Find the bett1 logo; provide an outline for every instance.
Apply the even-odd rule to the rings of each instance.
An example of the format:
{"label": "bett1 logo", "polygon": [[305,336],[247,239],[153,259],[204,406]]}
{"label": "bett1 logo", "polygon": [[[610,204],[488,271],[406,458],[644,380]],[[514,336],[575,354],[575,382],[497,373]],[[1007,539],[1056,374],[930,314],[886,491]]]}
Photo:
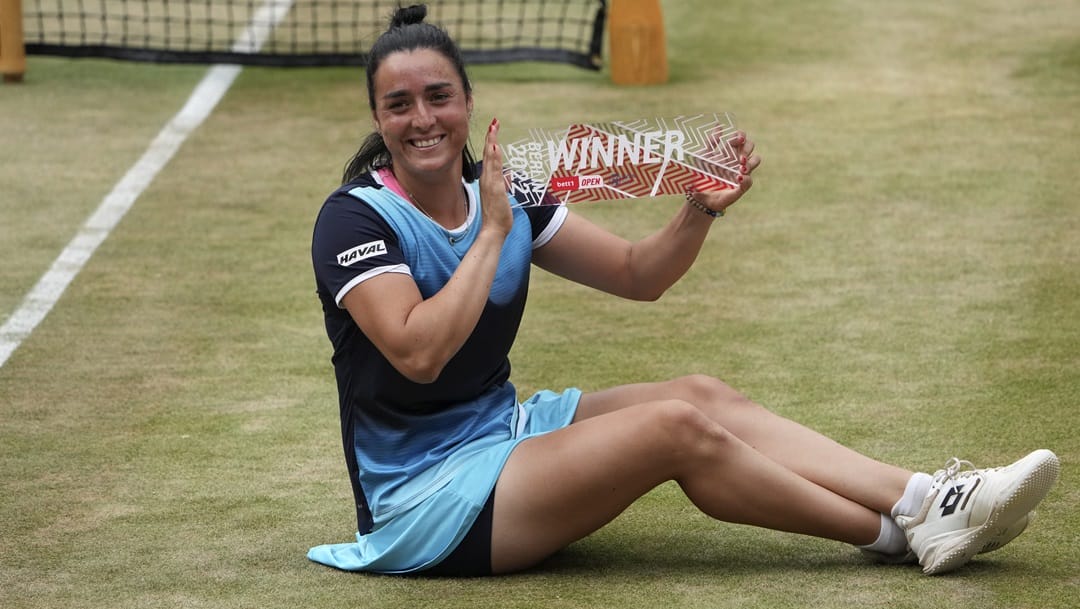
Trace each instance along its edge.
{"label": "bett1 logo", "polygon": [[556,177],[552,177],[549,190],[557,192],[587,189],[600,188],[604,186],[604,180],[602,175],[575,175],[577,176]]}

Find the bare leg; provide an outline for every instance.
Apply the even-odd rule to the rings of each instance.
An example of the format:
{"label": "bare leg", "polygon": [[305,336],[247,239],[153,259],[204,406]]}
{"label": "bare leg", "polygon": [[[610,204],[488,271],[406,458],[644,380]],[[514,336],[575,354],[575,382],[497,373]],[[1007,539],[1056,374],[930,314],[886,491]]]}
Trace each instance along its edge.
{"label": "bare leg", "polygon": [[644,401],[668,399],[679,399],[695,405],[710,418],[758,451],[803,477],[836,493],[886,515],[902,494],[913,472],[871,459],[797,423],[779,416],[758,405],[717,379],[703,375],[693,375],[665,382],[625,385],[584,395],[579,405],[576,421],[621,409]]}
{"label": "bare leg", "polygon": [[566,428],[522,442],[509,458],[496,487],[493,527],[492,560],[496,573],[529,567],[561,548],[603,526],[650,489],[667,480],[676,480],[692,502],[706,514],[722,520],[823,537],[860,545],[871,543],[879,534],[880,514],[807,480],[749,446],[694,405],[677,399],[642,403],[604,414],[593,413]]}

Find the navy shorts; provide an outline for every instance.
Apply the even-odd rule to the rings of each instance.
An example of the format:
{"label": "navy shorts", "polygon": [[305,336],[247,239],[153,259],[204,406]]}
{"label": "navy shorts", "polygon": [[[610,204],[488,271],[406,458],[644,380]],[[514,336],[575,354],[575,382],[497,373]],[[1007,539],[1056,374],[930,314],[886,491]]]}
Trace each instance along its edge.
{"label": "navy shorts", "polygon": [[461,542],[447,557],[435,565],[416,574],[422,576],[477,577],[492,575],[491,556],[491,547],[493,522],[494,488],[490,494],[481,511]]}

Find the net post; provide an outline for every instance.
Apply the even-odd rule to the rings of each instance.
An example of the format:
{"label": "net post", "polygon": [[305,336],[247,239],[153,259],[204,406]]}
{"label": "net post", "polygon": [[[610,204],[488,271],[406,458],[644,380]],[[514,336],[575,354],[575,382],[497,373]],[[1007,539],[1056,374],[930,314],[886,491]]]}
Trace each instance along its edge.
{"label": "net post", "polygon": [[3,77],[3,82],[22,82],[26,69],[26,57],[24,43],[21,0],[0,0],[0,73]]}
{"label": "net post", "polygon": [[614,84],[627,85],[663,84],[668,78],[668,67],[665,35],[660,0],[612,0],[609,18],[611,77]]}

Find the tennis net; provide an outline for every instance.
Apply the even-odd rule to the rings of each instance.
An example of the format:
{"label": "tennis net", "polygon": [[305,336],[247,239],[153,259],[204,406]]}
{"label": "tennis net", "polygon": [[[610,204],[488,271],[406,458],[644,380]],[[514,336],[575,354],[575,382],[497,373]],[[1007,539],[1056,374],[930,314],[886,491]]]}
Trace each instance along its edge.
{"label": "tennis net", "polygon": [[[231,63],[247,65],[302,66],[363,65],[366,49],[384,29],[398,2],[387,0],[23,0],[26,54],[90,57],[169,63]],[[517,61],[561,62],[591,69],[600,69],[606,0],[436,0],[428,2],[428,21],[444,26],[459,44],[467,63],[495,63]]]}

